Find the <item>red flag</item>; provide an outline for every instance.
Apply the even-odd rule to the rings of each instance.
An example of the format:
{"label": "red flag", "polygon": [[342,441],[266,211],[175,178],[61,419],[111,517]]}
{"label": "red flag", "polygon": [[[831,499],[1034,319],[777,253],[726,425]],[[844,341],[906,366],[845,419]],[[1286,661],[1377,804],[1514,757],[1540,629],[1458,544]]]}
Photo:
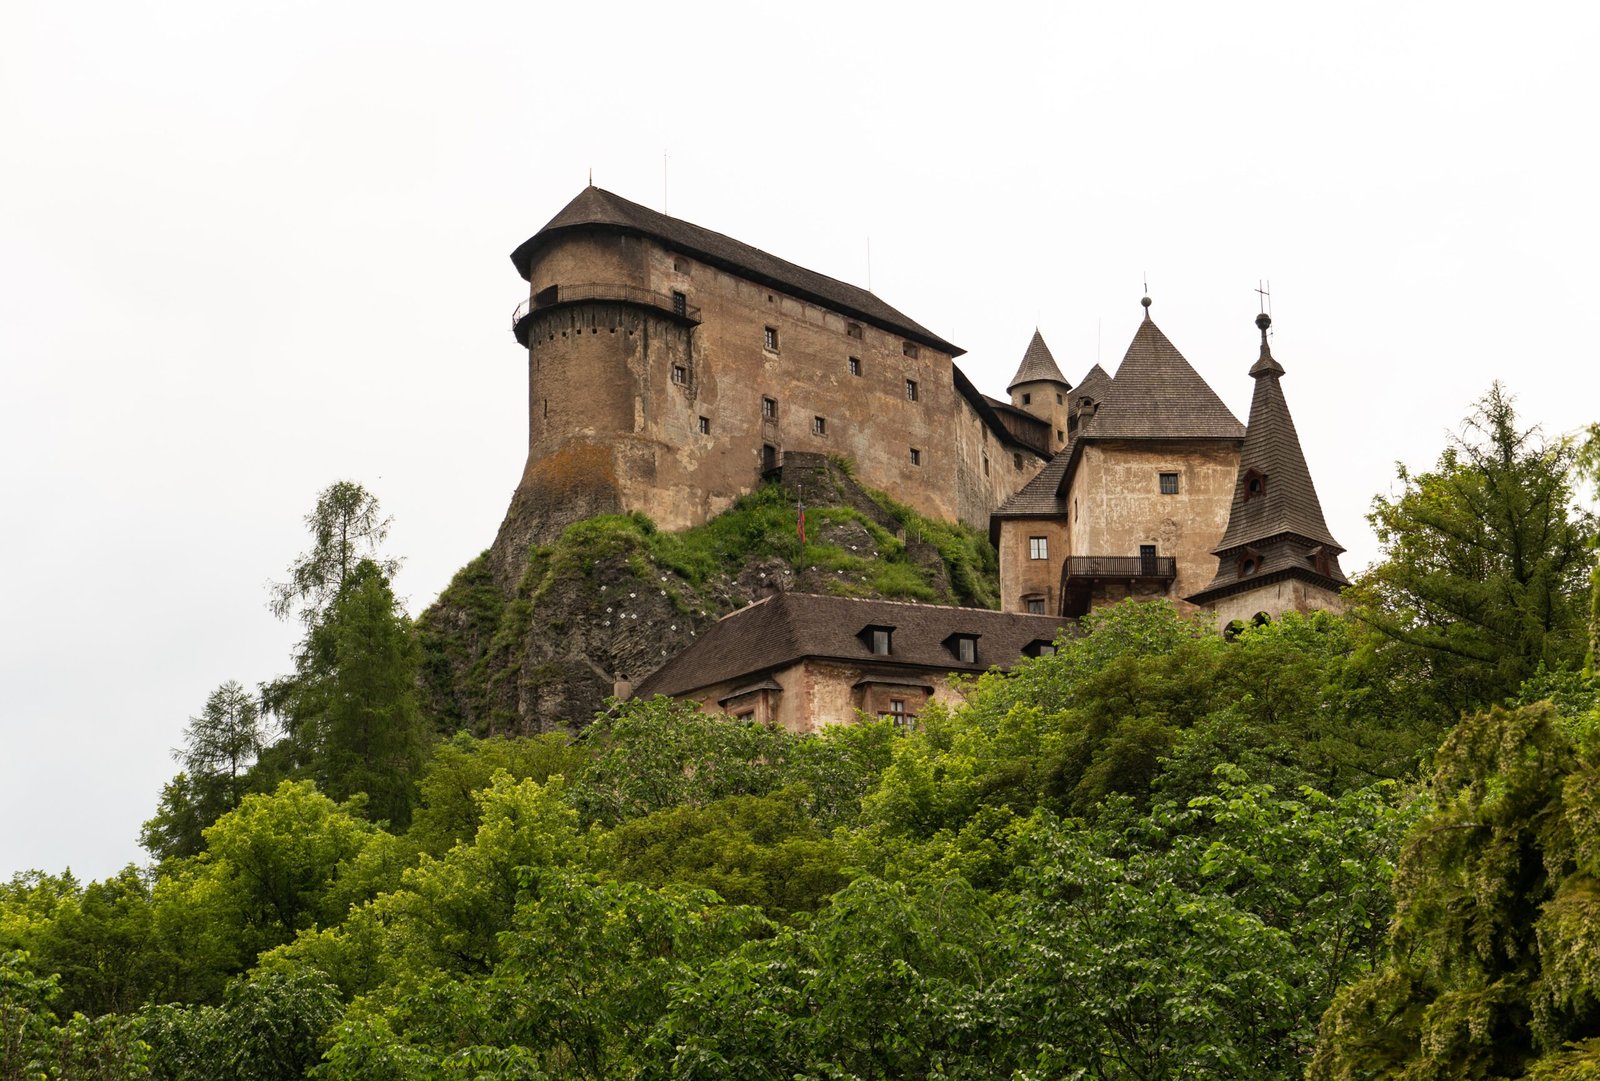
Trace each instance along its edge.
{"label": "red flag", "polygon": [[797,504],[798,511],[797,532],[800,541],[802,545],[807,544],[805,528],[805,514],[803,502]]}

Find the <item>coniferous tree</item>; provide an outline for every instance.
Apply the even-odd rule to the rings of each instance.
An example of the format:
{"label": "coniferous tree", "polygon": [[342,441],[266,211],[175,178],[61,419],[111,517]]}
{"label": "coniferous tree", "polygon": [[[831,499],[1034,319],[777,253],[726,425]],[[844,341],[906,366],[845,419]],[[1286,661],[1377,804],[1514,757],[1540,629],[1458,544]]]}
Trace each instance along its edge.
{"label": "coniferous tree", "polygon": [[1446,449],[1433,471],[1413,475],[1401,466],[1402,493],[1397,499],[1376,498],[1370,519],[1384,548],[1384,560],[1361,578],[1356,593],[1356,614],[1413,661],[1417,692],[1439,696],[1453,712],[1504,700],[1540,668],[1572,668],[1581,663],[1587,642],[1588,573],[1593,559],[1594,517],[1573,505],[1574,448],[1566,441],[1547,442],[1538,428],[1519,428],[1511,397],[1496,383],[1465,423],[1465,434]]}

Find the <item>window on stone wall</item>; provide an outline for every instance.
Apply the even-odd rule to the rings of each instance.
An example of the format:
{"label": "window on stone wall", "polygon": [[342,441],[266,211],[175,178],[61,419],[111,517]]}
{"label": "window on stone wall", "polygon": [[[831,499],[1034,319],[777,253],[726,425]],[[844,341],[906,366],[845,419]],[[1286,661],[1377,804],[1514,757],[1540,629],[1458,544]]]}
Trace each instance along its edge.
{"label": "window on stone wall", "polygon": [[814,416],[813,421],[812,430],[814,435],[819,436],[825,436],[827,433],[827,422],[825,418],[820,416]]}
{"label": "window on stone wall", "polygon": [[687,385],[687,367],[675,364],[672,368],[672,382],[677,385]]}
{"label": "window on stone wall", "polygon": [[706,417],[702,416],[698,418],[698,429],[701,434],[710,434],[710,420]]}
{"label": "window on stone wall", "polygon": [[985,476],[990,475],[990,464],[987,455],[982,456],[982,469]]}
{"label": "window on stone wall", "polygon": [[683,274],[687,274],[691,273],[689,260],[679,257],[674,259],[674,271]]}
{"label": "window on stone wall", "polygon": [[777,352],[779,348],[778,329],[772,326],[765,326],[764,331],[763,345],[765,349],[772,352]]}
{"label": "window on stone wall", "polygon": [[920,466],[921,462],[921,451],[917,448],[910,448],[910,461],[913,466]]}
{"label": "window on stone wall", "polygon": [[672,296],[674,314],[681,317],[686,315],[687,305],[687,298],[686,294],[680,291],[673,291]]}
{"label": "window on stone wall", "polygon": [[1022,455],[1019,453],[1014,453],[1013,458],[1014,464],[1014,468],[1019,470],[1022,469],[1023,465]]}
{"label": "window on stone wall", "polygon": [[1162,495],[1174,495],[1179,493],[1179,475],[1175,472],[1161,472],[1159,476],[1159,490]]}
{"label": "window on stone wall", "polygon": [[1063,394],[1057,393],[1055,397],[1058,405],[1062,404],[1064,403]]}
{"label": "window on stone wall", "polygon": [[776,399],[768,397],[762,397],[762,418],[765,420],[776,420],[778,415],[778,407]]}
{"label": "window on stone wall", "polygon": [[915,359],[919,357],[920,353],[919,347],[915,344],[906,340],[903,344],[903,355],[907,357]]}
{"label": "window on stone wall", "polygon": [[918,401],[918,385],[916,381],[908,379],[905,382],[905,391],[907,400],[914,402]]}
{"label": "window on stone wall", "polygon": [[850,357],[848,363],[849,374],[853,376],[861,376],[862,372],[862,367],[860,359],[856,357]]}
{"label": "window on stone wall", "polygon": [[1065,439],[1064,433],[1060,430],[1056,430],[1056,438],[1058,443],[1064,443]]}
{"label": "window on stone wall", "polygon": [[908,721],[905,700],[901,699],[891,699],[889,703],[889,709],[880,715],[880,719],[887,719],[892,721],[898,726],[904,727]]}
{"label": "window on stone wall", "polygon": [[1027,405],[1031,404],[1031,393],[1024,393],[1022,396],[1022,404]]}
{"label": "window on stone wall", "polygon": [[1045,614],[1045,600],[1041,597],[1030,597],[1025,599],[1025,605],[1028,613],[1041,615]]}
{"label": "window on stone wall", "polygon": [[1047,536],[1029,536],[1029,560],[1043,560],[1048,558],[1048,547]]}
{"label": "window on stone wall", "polygon": [[847,336],[856,339],[863,339],[863,327],[859,323],[851,322],[847,324]]}

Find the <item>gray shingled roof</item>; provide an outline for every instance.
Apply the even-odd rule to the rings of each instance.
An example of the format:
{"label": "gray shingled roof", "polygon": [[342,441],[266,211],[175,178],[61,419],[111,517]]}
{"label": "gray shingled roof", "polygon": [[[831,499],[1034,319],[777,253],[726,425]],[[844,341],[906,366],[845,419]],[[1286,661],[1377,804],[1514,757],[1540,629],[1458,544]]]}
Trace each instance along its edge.
{"label": "gray shingled roof", "polygon": [[877,298],[871,292],[786,261],[720,233],[663,214],[591,185],[582,191],[533,236],[514,251],[510,257],[523,278],[528,278],[533,255],[556,235],[568,229],[599,226],[642,234],[661,240],[674,249],[730,271],[865,320],[955,356],[964,352]]}
{"label": "gray shingled roof", "polygon": [[1094,418],[1079,431],[1081,440],[1131,439],[1201,439],[1240,440],[1246,430],[1149,317],[1148,310]]}
{"label": "gray shingled roof", "polygon": [[1036,328],[1017,371],[1007,388],[1008,392],[1019,384],[1037,381],[1050,381],[1070,387],[1055,361],[1039,330]]}
{"label": "gray shingled roof", "polygon": [[1073,402],[1088,397],[1099,403],[1109,393],[1113,379],[1097,362],[1085,376],[1075,389],[1072,395]]}
{"label": "gray shingled roof", "polygon": [[[1328,529],[1280,383],[1283,368],[1272,357],[1263,332],[1260,358],[1250,371],[1255,383],[1247,435],[1241,452],[1239,470],[1228,525],[1216,551],[1254,543],[1282,534],[1292,534],[1343,552]],[[1250,498],[1245,479],[1251,469],[1265,476],[1264,493]]]}
{"label": "gray shingled roof", "polygon": [[[913,670],[929,675],[958,671],[981,672],[993,666],[1008,667],[1020,660],[1027,645],[1037,640],[1052,641],[1067,623],[1059,618],[977,609],[781,592],[724,617],[697,640],[638,685],[636,695],[680,695],[741,677],[762,675],[805,658],[834,659],[865,664],[884,671]],[[868,625],[894,627],[891,656],[875,656],[856,635]],[[977,664],[963,666],[943,642],[956,632],[977,635]]]}

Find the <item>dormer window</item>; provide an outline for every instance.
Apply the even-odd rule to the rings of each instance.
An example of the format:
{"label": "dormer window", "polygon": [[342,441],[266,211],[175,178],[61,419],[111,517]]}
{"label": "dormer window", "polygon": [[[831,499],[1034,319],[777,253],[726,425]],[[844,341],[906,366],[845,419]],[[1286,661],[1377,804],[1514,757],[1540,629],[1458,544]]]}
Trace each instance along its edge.
{"label": "dormer window", "polygon": [[891,626],[877,625],[868,625],[858,633],[858,637],[866,648],[875,656],[889,656],[892,652],[892,636],[895,628]]}
{"label": "dormer window", "polygon": [[978,635],[958,632],[948,636],[943,643],[959,663],[966,665],[977,665],[976,651]]}
{"label": "dormer window", "polygon": [[1023,655],[1034,658],[1055,655],[1056,648],[1052,640],[1035,639],[1023,647]]}
{"label": "dormer window", "polygon": [[1247,578],[1257,573],[1261,565],[1261,554],[1253,548],[1245,548],[1239,556],[1237,565],[1239,578]]}
{"label": "dormer window", "polygon": [[1267,475],[1251,467],[1243,476],[1243,500],[1247,502],[1253,498],[1263,497],[1266,493],[1267,487]]}

